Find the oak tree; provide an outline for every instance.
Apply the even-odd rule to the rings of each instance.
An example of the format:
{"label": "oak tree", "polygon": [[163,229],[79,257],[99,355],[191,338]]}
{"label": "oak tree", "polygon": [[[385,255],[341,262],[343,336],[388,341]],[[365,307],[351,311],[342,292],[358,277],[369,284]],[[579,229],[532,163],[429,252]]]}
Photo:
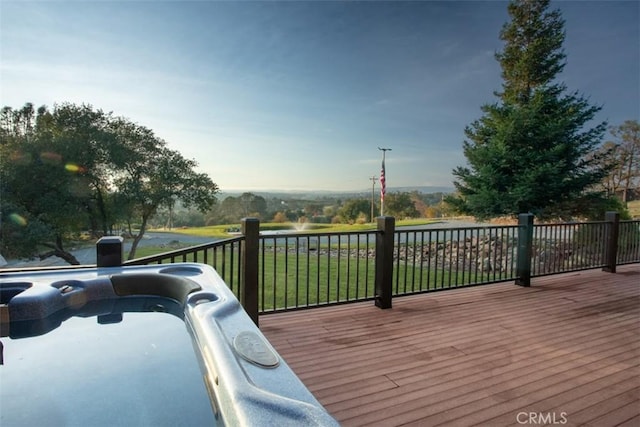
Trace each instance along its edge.
{"label": "oak tree", "polygon": [[150,220],[161,207],[172,207],[178,200],[184,208],[194,207],[202,211],[208,210],[214,202],[218,187],[207,175],[196,171],[197,163],[168,148],[166,142],[155,136],[151,130],[87,105],[64,104],[56,105],[52,110],[42,107],[35,111],[32,104],[28,103],[21,109],[3,108],[0,115],[0,252],[7,257],[41,257],[57,256],[72,264],[78,264],[78,260],[66,249],[69,242],[82,231],[88,230],[98,235],[110,233],[117,222],[127,223],[131,234],[134,238],[129,258],[134,256],[138,244],[145,232]]}
{"label": "oak tree", "polygon": [[610,132],[614,139],[606,142],[598,152],[604,159],[604,163],[610,170],[603,180],[601,184],[604,190],[609,194],[615,195],[619,197],[624,204],[629,200],[631,190],[640,191],[640,123],[636,120],[627,120],[623,124],[611,128]]}

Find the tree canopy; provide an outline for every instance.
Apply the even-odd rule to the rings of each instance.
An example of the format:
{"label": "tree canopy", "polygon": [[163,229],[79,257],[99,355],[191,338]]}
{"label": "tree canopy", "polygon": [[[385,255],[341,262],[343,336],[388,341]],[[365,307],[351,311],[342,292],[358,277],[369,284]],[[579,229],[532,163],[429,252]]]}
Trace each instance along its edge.
{"label": "tree canopy", "polygon": [[232,223],[238,221],[242,218],[247,217],[254,217],[264,219],[267,212],[267,201],[262,197],[249,192],[245,192],[238,197],[230,196],[225,198],[219,205],[215,213],[216,219],[221,223]]}
{"label": "tree canopy", "polygon": [[343,221],[353,223],[358,221],[363,222],[371,222],[371,201],[364,198],[360,198],[358,199],[351,199],[344,202],[344,203],[338,211],[338,214]]}
{"label": "tree canopy", "polygon": [[591,105],[588,100],[576,92],[568,93],[566,86],[556,80],[565,65],[565,56],[562,46],[565,37],[563,20],[559,10],[549,11],[549,0],[512,0],[507,7],[511,20],[504,25],[499,35],[505,47],[495,55],[502,69],[502,91],[494,93],[498,99],[495,103],[482,106],[484,115],[466,128],[463,149],[468,165],[458,167],[453,171],[457,195],[446,200],[459,211],[480,218],[486,218],[530,212],[541,218],[558,217],[569,217],[583,213],[585,207],[603,202],[603,197],[591,190],[606,175],[606,169],[602,167],[596,150],[606,129],[606,123],[600,123],[591,128],[587,128],[601,108]]}
{"label": "tree canopy", "polygon": [[87,105],[63,104],[55,105],[52,111],[41,106],[36,113],[32,104],[28,103],[20,109],[3,107],[0,116],[0,195],[2,202],[2,221],[0,225],[0,252],[9,257],[58,256],[73,264],[79,263],[65,248],[66,243],[81,232],[88,231],[97,236],[114,233],[116,224],[125,224],[135,238],[129,257],[134,257],[137,244],[144,234],[149,220],[160,207],[172,206],[178,199],[186,207],[193,206],[203,211],[209,209],[214,202],[218,188],[207,175],[195,171],[197,164],[171,149],[149,129]]}
{"label": "tree canopy", "polygon": [[411,194],[406,192],[400,192],[396,193],[388,193],[385,197],[385,214],[388,215],[393,216],[399,219],[416,218],[420,216],[420,214],[415,205],[415,201]]}

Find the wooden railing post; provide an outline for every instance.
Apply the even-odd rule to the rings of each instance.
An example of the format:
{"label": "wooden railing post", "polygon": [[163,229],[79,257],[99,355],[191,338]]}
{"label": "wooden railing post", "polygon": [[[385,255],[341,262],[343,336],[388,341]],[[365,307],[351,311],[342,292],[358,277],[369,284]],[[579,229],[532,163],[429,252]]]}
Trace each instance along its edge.
{"label": "wooden railing post", "polygon": [[96,248],[96,261],[97,267],[107,267],[122,266],[124,257],[123,246],[123,238],[119,236],[104,236],[97,241]]}
{"label": "wooden railing post", "polygon": [[375,261],[375,305],[380,308],[385,309],[392,307],[392,289],[393,267],[394,234],[395,230],[395,217],[382,216],[377,218],[376,250]]}
{"label": "wooden railing post", "polygon": [[619,238],[619,228],[620,214],[617,212],[606,212],[605,215],[606,228],[604,262],[605,265],[602,270],[606,272],[616,273],[618,240]]}
{"label": "wooden railing post", "polygon": [[521,286],[529,287],[531,282],[531,266],[533,235],[533,226],[534,216],[530,213],[525,214],[520,214],[518,221],[518,238],[516,279],[514,284]]}
{"label": "wooden railing post", "polygon": [[258,267],[259,251],[259,220],[256,218],[243,218],[241,221],[241,231],[245,238],[241,253],[241,277],[239,290],[240,302],[247,313],[257,326],[259,322],[258,317],[258,283],[259,271]]}

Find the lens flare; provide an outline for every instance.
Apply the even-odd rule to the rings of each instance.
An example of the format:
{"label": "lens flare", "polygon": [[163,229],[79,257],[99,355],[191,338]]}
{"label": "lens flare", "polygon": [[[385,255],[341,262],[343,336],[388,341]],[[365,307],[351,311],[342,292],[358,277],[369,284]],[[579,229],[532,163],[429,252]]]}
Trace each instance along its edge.
{"label": "lens flare", "polygon": [[11,213],[8,217],[10,221],[11,221],[20,226],[26,226],[27,224],[27,220],[23,217],[20,215],[16,213]]}
{"label": "lens flare", "polygon": [[72,163],[69,163],[65,164],[65,170],[67,170],[69,172],[77,173],[81,173],[85,172],[85,168],[84,168],[81,166]]}
{"label": "lens flare", "polygon": [[11,152],[10,159],[13,164],[24,165],[31,163],[32,159],[30,154],[20,151],[16,151],[12,153]]}
{"label": "lens flare", "polygon": [[54,164],[60,164],[62,160],[62,156],[59,154],[51,152],[43,152],[39,155],[43,163]]}

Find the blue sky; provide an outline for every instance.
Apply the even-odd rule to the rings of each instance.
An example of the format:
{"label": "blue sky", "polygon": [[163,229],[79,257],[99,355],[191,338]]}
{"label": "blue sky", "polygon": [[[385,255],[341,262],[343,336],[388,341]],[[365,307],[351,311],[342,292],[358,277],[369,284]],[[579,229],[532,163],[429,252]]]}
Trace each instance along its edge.
{"label": "blue sky", "polygon": [[[61,1],[49,2],[0,0],[0,104],[18,108],[29,101],[38,106],[64,102],[87,103],[150,128],[172,148],[198,161],[200,170],[207,173],[223,190],[358,190],[370,188],[369,178],[380,174],[381,153],[376,147],[389,147],[386,165],[387,186],[452,186],[452,168],[466,163],[462,150],[465,126],[481,116],[480,105],[496,101],[492,92],[501,88],[500,68],[493,54],[502,48],[498,33],[508,18],[505,1],[324,2],[320,1],[255,2],[171,1]],[[640,3],[636,1],[555,1],[551,7],[561,9],[565,20],[567,64],[559,79],[603,108],[597,119],[613,125],[640,118]]]}

